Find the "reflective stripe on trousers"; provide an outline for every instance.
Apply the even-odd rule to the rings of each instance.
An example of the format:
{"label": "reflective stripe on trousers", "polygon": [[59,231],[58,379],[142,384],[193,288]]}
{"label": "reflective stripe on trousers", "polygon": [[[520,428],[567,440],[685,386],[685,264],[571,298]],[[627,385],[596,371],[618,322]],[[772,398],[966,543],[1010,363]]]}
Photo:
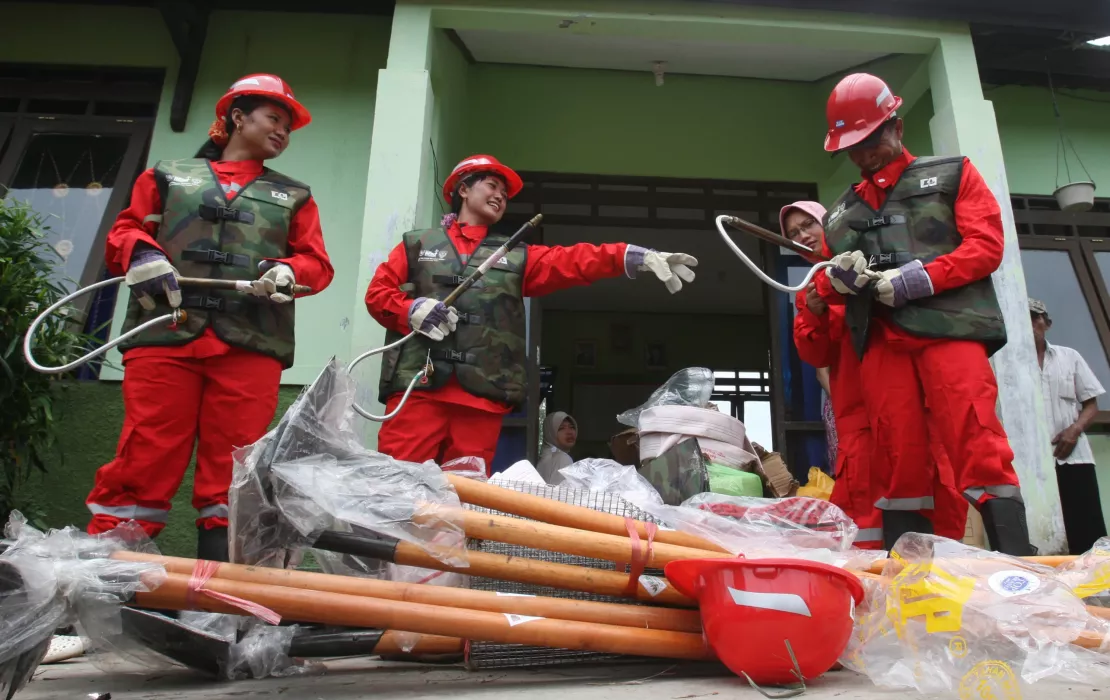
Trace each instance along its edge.
{"label": "reflective stripe on trousers", "polygon": [[1024,502],[1019,487],[1010,485],[1000,485],[996,486],[973,487],[966,489],[963,494],[966,499],[974,506],[978,506],[982,501],[983,497],[987,495],[1000,498],[1010,498],[1022,503]]}
{"label": "reflective stripe on trousers", "polygon": [[882,498],[875,502],[875,507],[882,510],[909,511],[932,510],[934,507],[934,500],[932,496],[927,497],[890,499]]}
{"label": "reflective stripe on trousers", "polygon": [[227,504],[213,504],[200,509],[197,516],[198,519],[211,518],[229,518],[229,509]]}
{"label": "reflective stripe on trousers", "polygon": [[[123,520],[140,520],[155,523],[165,524],[167,522],[169,510],[158,509],[134,505],[120,506],[106,506],[92,503],[86,505],[93,515],[105,515]],[[224,506],[225,511],[226,515],[226,506]]]}

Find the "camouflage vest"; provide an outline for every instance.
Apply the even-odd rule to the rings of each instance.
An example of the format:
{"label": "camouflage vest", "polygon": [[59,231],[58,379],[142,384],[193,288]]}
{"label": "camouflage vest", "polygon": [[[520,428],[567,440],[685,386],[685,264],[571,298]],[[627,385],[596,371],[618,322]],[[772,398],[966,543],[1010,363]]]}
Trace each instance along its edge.
{"label": "camouflage vest", "polygon": [[[918,260],[927,263],[956,249],[963,240],[956,226],[954,209],[962,174],[963,157],[924,157],[915,159],[906,169],[877,212],[856,195],[852,187],[831,207],[824,222],[826,242],[834,254],[859,250],[869,257],[872,270],[888,270]],[[991,278],[987,277],[967,285],[911,302],[902,308],[890,310],[890,319],[899,327],[917,336],[983,341],[991,355],[1006,344],[1006,330]],[[848,297],[846,317],[856,351],[861,358],[865,349],[874,299],[870,294]]]}
{"label": "camouflage vest", "polygon": [[[405,390],[412,379],[425,365],[430,355],[434,369],[431,381],[415,388],[424,390],[442,387],[454,372],[464,390],[476,396],[515,406],[523,402],[526,386],[526,338],[525,309],[522,291],[527,247],[520,245],[488,270],[481,280],[460,296],[454,305],[459,315],[457,330],[438,343],[419,334],[402,346],[383,355],[379,393],[382,404],[391,395]],[[409,296],[443,299],[508,239],[502,236],[488,235],[469,259],[459,253],[443,228],[407,232],[403,238],[408,260]],[[386,336],[387,344],[399,340],[403,335],[390,329]]]}
{"label": "camouflage vest", "polygon": [[[228,203],[218,179],[204,158],[160,162],[153,168],[163,207],[156,238],[182,277],[241,280],[258,279],[261,260],[288,257],[287,239],[293,214],[310,198],[309,187],[267,168]],[[176,327],[151,328],[123,346],[124,350],[141,346],[182,345],[196,338],[209,326],[225,343],[276,358],[288,369],[294,362],[294,303],[278,304],[238,292],[182,289],[183,303],[188,318]],[[157,297],[154,311],[144,311],[132,295],[123,331],[171,310],[163,297]]]}

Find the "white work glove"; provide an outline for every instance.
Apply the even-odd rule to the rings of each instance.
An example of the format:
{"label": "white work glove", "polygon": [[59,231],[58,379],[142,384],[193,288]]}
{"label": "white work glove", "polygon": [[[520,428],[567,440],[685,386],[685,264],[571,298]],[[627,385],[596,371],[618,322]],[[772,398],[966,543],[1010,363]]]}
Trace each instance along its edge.
{"label": "white work glove", "polygon": [[450,333],[456,330],[458,315],[455,308],[446,306],[438,300],[421,297],[415,300],[410,308],[409,315],[409,325],[415,331],[426,336],[434,341],[441,341]]}
{"label": "white work glove", "polygon": [[136,296],[137,300],[146,311],[155,310],[155,302],[153,298],[154,294],[164,294],[172,308],[180,307],[182,297],[178,281],[179,273],[160,250],[149,248],[144,248],[133,253],[125,277],[125,282]]}
{"label": "white work glove", "polygon": [[681,289],[684,282],[691,283],[695,278],[695,273],[689,268],[698,265],[698,260],[689,254],[660,252],[629,244],[626,249],[625,264],[626,275],[631,278],[635,277],[637,271],[650,270],[664,283],[670,293],[675,293]]}
{"label": "white work glove", "polygon": [[846,253],[841,253],[832,258],[833,266],[824,269],[835,291],[842,294],[856,295],[872,281],[873,277],[868,270],[868,260],[860,250]]}
{"label": "white work glove", "polygon": [[[259,297],[268,297],[273,303],[288,303],[293,301],[292,287],[295,283],[295,276],[291,267],[282,263],[277,263],[268,268],[259,279],[252,281],[250,293]],[[278,292],[278,288],[286,288],[290,289],[290,294]]]}
{"label": "white work glove", "polygon": [[874,289],[875,296],[881,303],[894,308],[900,308],[910,301],[934,295],[934,290],[931,280],[921,260],[916,260],[893,270],[889,270],[878,273]]}

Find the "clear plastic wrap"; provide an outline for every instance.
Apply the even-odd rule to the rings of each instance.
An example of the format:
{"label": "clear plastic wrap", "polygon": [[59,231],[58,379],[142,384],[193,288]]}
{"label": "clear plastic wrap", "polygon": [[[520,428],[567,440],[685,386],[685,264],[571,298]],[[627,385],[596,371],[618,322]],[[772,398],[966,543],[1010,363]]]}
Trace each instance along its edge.
{"label": "clear plastic wrap", "polygon": [[858,530],[855,525],[839,508],[823,501],[802,498],[772,499],[733,497],[720,494],[704,493],[690,498],[680,506],[659,505],[654,503],[631,501],[636,505],[672,528],[697,535],[723,547],[732,553],[750,558],[774,557],[793,557],[853,568],[864,568],[875,559],[883,557],[884,553],[854,549],[851,544]]}
{"label": "clear plastic wrap", "polygon": [[618,415],[616,420],[625,425],[639,429],[639,415],[646,409],[657,406],[674,405],[691,406],[703,408],[708,405],[712,395],[714,384],[714,373],[706,368],[694,367],[678,371],[664,384],[654,391],[645,403]]}
{"label": "clear plastic wrap", "polygon": [[474,457],[463,457],[443,463],[439,468],[444,472],[480,481],[487,481],[487,466],[484,458]]}
{"label": "clear plastic wrap", "polygon": [[1067,585],[1076,595],[1084,600],[1086,604],[1101,607],[1110,607],[1110,536],[1098,539],[1090,550],[1069,563],[1058,568],[1058,578]]}
{"label": "clear plastic wrap", "polygon": [[[56,627],[77,624],[94,652],[125,652],[128,646],[122,636],[119,607],[137,592],[150,590],[160,584],[166,574],[160,565],[116,560],[110,557],[116,551],[127,550],[157,553],[156,549],[137,525],[131,522],[102,535],[92,536],[71,527],[43,533],[28,525],[19,512],[12,512],[4,535],[13,542],[0,557],[0,670],[0,684],[7,682],[18,686],[18,679],[9,678],[8,670],[20,666],[33,672]],[[101,666],[109,658],[103,654],[92,654],[93,662]]]}
{"label": "clear plastic wrap", "polygon": [[857,611],[856,629],[841,662],[846,666],[869,676],[880,688],[913,689],[925,694],[1017,698],[1029,692],[1027,686],[1047,678],[1104,685],[1110,678],[1110,669],[1105,654],[1110,623],[1093,615],[1053,569],[931,535],[908,534],[900,538],[881,577],[867,577],[867,600]]}
{"label": "clear plastic wrap", "polygon": [[355,414],[350,409],[355,393],[355,383],[334,359],[289,408],[277,427],[251,446],[237,450],[229,498],[231,558],[236,563],[280,567],[295,565],[299,561],[297,550],[310,547],[324,531],[366,531],[418,545],[438,559],[453,566],[467,566],[465,538],[460,522],[439,519],[414,522],[411,515],[426,504],[449,506],[439,512],[457,512],[460,501],[441,470],[433,464],[406,463],[362,447],[351,422]]}
{"label": "clear plastic wrap", "polygon": [[617,493],[630,502],[637,502],[641,500],[662,505],[663,501],[661,496],[648,480],[641,475],[635,467],[618,464],[615,460],[591,458],[579,461],[559,470],[565,481],[559,486],[577,490]]}
{"label": "clear plastic wrap", "polygon": [[326,668],[320,663],[289,657],[289,651],[299,627],[295,625],[283,626],[273,626],[257,620],[242,618],[245,631],[236,642],[231,645],[226,666],[222,673],[229,680],[256,679],[323,673]]}

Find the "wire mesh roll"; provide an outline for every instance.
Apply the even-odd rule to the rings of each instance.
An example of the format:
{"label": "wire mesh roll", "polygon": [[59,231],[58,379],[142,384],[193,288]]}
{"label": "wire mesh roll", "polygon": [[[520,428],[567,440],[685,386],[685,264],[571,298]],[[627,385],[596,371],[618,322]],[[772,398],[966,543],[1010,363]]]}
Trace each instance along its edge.
{"label": "wire mesh roll", "polygon": [[[530,667],[590,663],[643,663],[653,661],[647,658],[516,645],[509,645],[484,642],[471,642],[467,645],[466,664],[472,670],[515,667]],[[655,523],[660,522],[615,494],[539,485],[525,482],[499,482],[498,485],[512,490],[589,508],[598,511]],[[613,562],[491,541],[470,540],[467,545],[472,549],[498,554],[613,571]],[[628,599],[471,576],[471,588],[518,595],[535,595],[626,604],[637,604]],[[468,509],[477,512],[519,517],[498,511],[467,505]],[[661,570],[645,569],[644,574],[663,577]]]}

